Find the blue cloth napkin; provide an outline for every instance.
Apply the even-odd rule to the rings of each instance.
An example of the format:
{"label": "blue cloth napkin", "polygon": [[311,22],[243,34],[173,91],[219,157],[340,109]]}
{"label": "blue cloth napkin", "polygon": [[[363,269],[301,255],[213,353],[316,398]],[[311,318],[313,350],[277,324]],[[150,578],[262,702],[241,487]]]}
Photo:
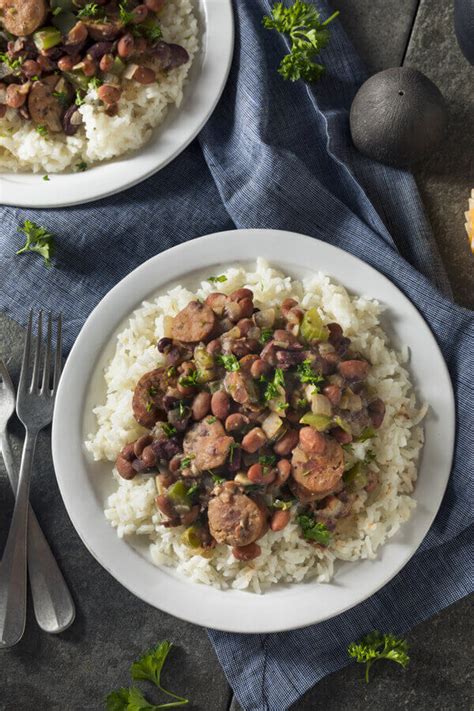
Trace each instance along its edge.
{"label": "blue cloth napkin", "polygon": [[[385,274],[412,300],[430,325],[448,364],[457,397],[457,440],[453,470],[441,510],[418,552],[396,578],[370,599],[333,620],[301,630],[282,634],[245,636],[210,631],[211,640],[238,699],[246,711],[284,711],[323,676],[347,664],[346,644],[374,628],[401,633],[473,590],[472,552],[474,441],[473,409],[474,337],[474,314],[452,303],[447,279],[425,218],[414,181],[408,173],[379,165],[358,154],[352,147],[348,127],[348,111],[355,92],[366,76],[338,21],[331,24],[331,46],[322,55],[328,70],[324,79],[314,87],[284,82],[275,70],[287,46],[283,38],[262,28],[261,20],[272,4],[266,0],[235,0],[236,48],[231,76],[219,106],[197,141],[163,171],[131,190],[91,205],[44,212],[1,207],[0,256],[1,281],[0,308],[24,324],[31,301],[64,312],[67,348],[71,346],[88,313],[114,284],[145,259],[167,248],[206,233],[238,227],[273,227],[309,234],[348,250]],[[13,256],[21,241],[16,231],[19,222],[29,217],[57,234],[58,250],[55,268],[47,271],[36,256]],[[331,13],[323,2],[317,3],[325,18]]]}

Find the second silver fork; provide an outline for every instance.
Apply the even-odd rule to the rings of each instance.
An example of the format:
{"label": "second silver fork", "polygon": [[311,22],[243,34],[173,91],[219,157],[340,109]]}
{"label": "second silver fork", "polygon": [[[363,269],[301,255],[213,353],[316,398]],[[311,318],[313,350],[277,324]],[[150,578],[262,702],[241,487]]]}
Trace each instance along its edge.
{"label": "second silver fork", "polygon": [[[23,635],[26,620],[27,582],[27,538],[30,482],[36,442],[39,431],[51,422],[54,406],[54,401],[61,371],[61,323],[59,318],[57,333],[57,339],[53,366],[52,359],[52,320],[50,315],[48,322],[46,349],[43,362],[41,356],[42,316],[40,311],[36,348],[31,382],[29,376],[29,369],[32,334],[32,312],[30,315],[24,350],[17,400],[17,413],[26,430],[26,434],[22,456],[15,506],[6,546],[0,566],[0,647],[10,647],[17,643]],[[74,617],[74,606],[57,565],[58,583],[62,581],[66,596],[63,601],[69,609],[68,613],[72,621]],[[40,568],[33,563],[29,574],[35,576],[35,582],[39,587],[46,582],[41,578]],[[42,592],[45,601],[50,592],[45,587]],[[53,385],[49,386],[53,370]],[[37,547],[35,557],[40,552]],[[40,384],[41,368],[42,366],[42,378]],[[65,623],[63,630],[69,625]]]}

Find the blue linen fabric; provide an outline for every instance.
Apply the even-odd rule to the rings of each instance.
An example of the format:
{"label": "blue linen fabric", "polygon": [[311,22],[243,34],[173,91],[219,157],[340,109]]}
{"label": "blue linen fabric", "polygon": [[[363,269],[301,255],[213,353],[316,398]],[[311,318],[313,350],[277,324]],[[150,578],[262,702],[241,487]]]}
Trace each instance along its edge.
{"label": "blue linen fabric", "polygon": [[[259,227],[287,229],[311,235],[349,251],[384,273],[410,298],[428,322],[445,357],[453,381],[457,405],[457,436],[453,469],[442,507],[423,545],[404,569],[376,595],[339,617],[302,630],[278,634],[247,636],[210,631],[210,638],[236,696],[246,711],[284,711],[318,680],[347,663],[346,644],[374,628],[400,633],[472,591],[473,438],[474,313],[452,304],[449,286],[412,177],[406,172],[376,164],[357,153],[351,143],[348,122],[350,102],[366,75],[338,21],[331,24],[331,43],[322,56],[328,70],[323,80],[314,86],[283,81],[275,69],[287,47],[285,39],[262,28],[262,16],[270,11],[269,0],[235,0],[236,48],[230,78],[220,104],[197,140],[169,166],[139,186],[91,205],[42,212],[1,207],[2,227],[0,238],[0,308],[23,324],[32,303],[63,312],[67,349],[71,346],[87,315],[109,289],[143,260],[176,244],[219,230]],[[16,231],[19,222],[29,217],[56,233],[58,246],[55,268],[47,271],[36,256],[14,256],[22,240]],[[332,12],[322,1],[317,4],[325,18]]]}

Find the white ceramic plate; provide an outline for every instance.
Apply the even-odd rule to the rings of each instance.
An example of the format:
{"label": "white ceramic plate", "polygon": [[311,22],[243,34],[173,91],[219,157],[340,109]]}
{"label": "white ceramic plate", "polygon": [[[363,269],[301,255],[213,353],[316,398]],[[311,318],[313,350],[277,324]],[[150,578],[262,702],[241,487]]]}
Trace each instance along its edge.
{"label": "white ceramic plate", "polygon": [[[156,607],[191,622],[223,630],[247,633],[278,631],[305,626],[337,615],[367,598],[384,585],[407,563],[425,536],[440,506],[450,472],[454,439],[454,399],[450,379],[442,355],[427,325],[409,300],[387,279],[372,268],[344,251],[309,237],[276,230],[236,230],[207,236],[173,248],[151,259],[131,273],[106,295],[87,320],[67,361],[57,397],[52,439],[54,463],[60,490],[73,525],[92,554],[114,577],[134,594]],[[425,423],[426,443],[423,451],[415,495],[417,507],[410,520],[379,552],[376,560],[339,564],[333,582],[329,584],[306,583],[275,587],[262,595],[232,590],[222,591],[181,578],[170,568],[153,566],[147,557],[145,542],[131,544],[119,539],[104,517],[103,504],[114,488],[110,463],[93,463],[82,442],[95,425],[91,407],[105,400],[104,368],[115,349],[115,336],[140,302],[181,282],[189,286],[231,264],[243,260],[246,264],[262,255],[290,276],[301,277],[311,271],[323,271],[347,287],[351,292],[376,298],[387,307],[384,325],[395,347],[408,344],[411,351],[411,371],[421,400],[430,402],[430,410]]]}
{"label": "white ceramic plate", "polygon": [[144,180],[161,169],[182,152],[201,130],[213,111],[221,95],[230,69],[233,51],[234,31],[231,0],[195,0],[195,7],[198,18],[200,49],[195,57],[185,86],[183,102],[179,108],[170,108],[165,120],[154,132],[152,137],[140,150],[117,159],[97,165],[83,173],[79,172],[51,174],[49,182],[42,180],[42,174],[0,172],[0,203],[22,207],[48,208],[69,206],[100,199],[128,188]]}

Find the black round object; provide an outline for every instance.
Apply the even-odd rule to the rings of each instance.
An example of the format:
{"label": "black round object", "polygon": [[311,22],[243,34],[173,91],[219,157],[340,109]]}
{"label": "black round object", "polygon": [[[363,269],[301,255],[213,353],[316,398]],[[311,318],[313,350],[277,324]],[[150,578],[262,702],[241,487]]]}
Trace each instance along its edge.
{"label": "black round object", "polygon": [[360,152],[380,162],[400,167],[407,166],[419,160],[429,153],[442,140],[447,124],[447,110],[443,96],[435,84],[419,71],[411,68],[390,68],[370,77],[360,88],[353,101],[350,113],[350,125],[353,143]]}
{"label": "black round object", "polygon": [[454,7],[454,16],[455,30],[458,43],[464,55],[469,62],[474,65],[474,0],[455,0]]}

